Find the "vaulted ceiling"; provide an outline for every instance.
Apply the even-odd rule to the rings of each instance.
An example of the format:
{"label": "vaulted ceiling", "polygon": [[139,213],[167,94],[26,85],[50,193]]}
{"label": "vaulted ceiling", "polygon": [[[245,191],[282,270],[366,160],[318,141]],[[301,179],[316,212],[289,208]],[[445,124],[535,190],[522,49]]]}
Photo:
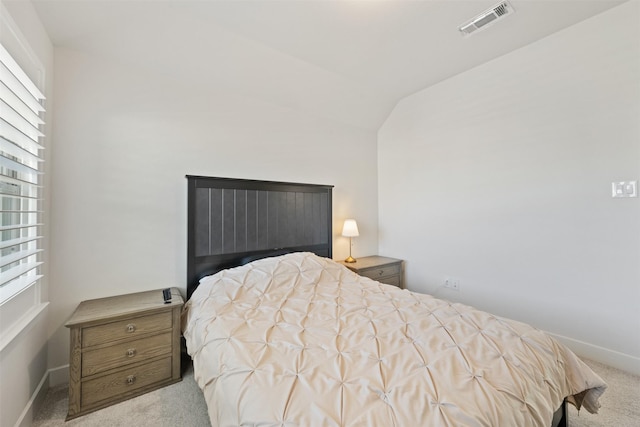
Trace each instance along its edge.
{"label": "vaulted ceiling", "polygon": [[469,37],[463,37],[457,30],[459,25],[496,4],[498,0],[389,0],[385,1],[289,0],[226,1],[206,0],[141,1],[127,0],[31,0],[35,7],[54,45],[165,75],[172,79],[199,83],[203,91],[236,93],[288,108],[302,109],[366,129],[377,130],[398,101],[408,95],[526,45],[624,2],[619,0],[509,0],[516,13]]}

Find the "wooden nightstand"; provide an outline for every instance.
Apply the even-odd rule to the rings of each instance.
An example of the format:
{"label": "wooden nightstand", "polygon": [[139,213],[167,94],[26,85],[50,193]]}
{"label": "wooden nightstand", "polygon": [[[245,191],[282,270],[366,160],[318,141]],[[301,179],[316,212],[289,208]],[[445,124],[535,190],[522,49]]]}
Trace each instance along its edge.
{"label": "wooden nightstand", "polygon": [[85,301],[81,302],[65,326],[70,328],[70,370],[68,420],[181,380],[180,359],[180,314],[184,302],[177,288],[171,288],[172,300],[165,305],[162,290],[143,292]]}
{"label": "wooden nightstand", "polygon": [[370,278],[379,282],[396,286],[400,288],[404,288],[403,277],[402,260],[379,256],[358,257],[356,263],[348,263],[341,261],[339,262],[359,275]]}

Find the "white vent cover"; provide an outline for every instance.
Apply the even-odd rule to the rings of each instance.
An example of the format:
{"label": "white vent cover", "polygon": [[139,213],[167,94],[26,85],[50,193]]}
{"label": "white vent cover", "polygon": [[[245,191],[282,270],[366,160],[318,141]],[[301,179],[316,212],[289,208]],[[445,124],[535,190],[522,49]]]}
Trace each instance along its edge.
{"label": "white vent cover", "polygon": [[515,11],[508,1],[503,1],[478,15],[458,28],[463,35],[467,36],[482,28],[487,26],[492,23],[507,16]]}

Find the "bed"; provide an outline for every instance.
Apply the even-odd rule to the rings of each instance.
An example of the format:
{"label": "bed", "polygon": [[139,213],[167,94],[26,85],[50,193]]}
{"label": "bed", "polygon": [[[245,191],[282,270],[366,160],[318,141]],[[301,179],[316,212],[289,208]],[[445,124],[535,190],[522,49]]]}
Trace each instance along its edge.
{"label": "bed", "polygon": [[458,304],[386,285],[358,275],[332,260],[331,186],[226,179],[189,176],[188,298],[183,314],[183,332],[194,367],[194,377],[205,394],[212,426],[552,426],[567,425],[566,402],[596,413],[606,384],[567,348],[531,326]]}

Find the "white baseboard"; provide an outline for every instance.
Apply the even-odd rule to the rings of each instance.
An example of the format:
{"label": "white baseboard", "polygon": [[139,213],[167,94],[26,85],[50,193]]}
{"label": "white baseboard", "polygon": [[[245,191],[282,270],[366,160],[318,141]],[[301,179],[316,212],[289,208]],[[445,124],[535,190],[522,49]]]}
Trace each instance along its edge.
{"label": "white baseboard", "polygon": [[38,409],[41,405],[49,388],[49,376],[47,371],[36,388],[25,408],[16,422],[15,427],[31,427],[33,422],[33,418]]}
{"label": "white baseboard", "polygon": [[69,365],[47,370],[17,421],[14,427],[31,427],[34,416],[42,404],[50,387],[54,387],[63,384],[68,383],[68,379]]}
{"label": "white baseboard", "polygon": [[577,340],[553,333],[546,332],[551,336],[571,349],[576,355],[590,359],[621,370],[640,376],[640,358],[581,341]]}

